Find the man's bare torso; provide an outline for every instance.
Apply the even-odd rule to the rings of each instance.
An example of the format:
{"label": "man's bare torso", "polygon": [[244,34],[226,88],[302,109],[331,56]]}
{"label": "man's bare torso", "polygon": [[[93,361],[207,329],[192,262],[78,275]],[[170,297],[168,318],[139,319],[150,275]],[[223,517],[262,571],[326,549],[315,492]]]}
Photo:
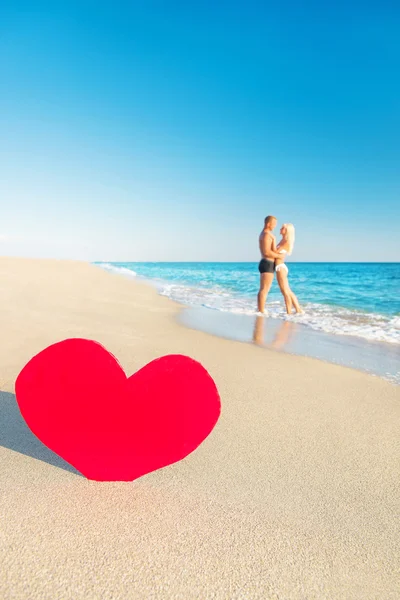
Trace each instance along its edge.
{"label": "man's bare torso", "polygon": [[270,257],[267,257],[265,253],[265,249],[266,245],[268,245],[270,249],[275,250],[275,236],[269,231],[263,230],[260,235],[259,238],[259,246],[261,257],[268,260],[274,261],[274,259]]}

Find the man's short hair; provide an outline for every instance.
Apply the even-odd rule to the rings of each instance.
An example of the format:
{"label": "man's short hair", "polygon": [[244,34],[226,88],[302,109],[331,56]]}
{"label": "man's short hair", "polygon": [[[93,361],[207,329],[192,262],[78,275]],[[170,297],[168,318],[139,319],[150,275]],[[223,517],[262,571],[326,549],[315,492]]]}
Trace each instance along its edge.
{"label": "man's short hair", "polygon": [[273,220],[277,220],[275,216],[270,216],[272,215],[265,217],[265,225],[267,225]]}

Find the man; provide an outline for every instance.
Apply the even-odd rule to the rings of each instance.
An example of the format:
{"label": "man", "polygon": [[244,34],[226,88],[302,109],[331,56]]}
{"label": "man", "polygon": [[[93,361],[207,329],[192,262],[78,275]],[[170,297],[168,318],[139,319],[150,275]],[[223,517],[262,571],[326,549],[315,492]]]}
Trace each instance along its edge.
{"label": "man", "polygon": [[280,254],[276,252],[276,248],[275,237],[272,233],[277,224],[277,219],[273,216],[266,216],[264,224],[264,228],[259,237],[259,246],[262,258],[259,264],[260,280],[260,289],[258,295],[258,309],[259,313],[264,313],[267,296],[273,281],[275,269],[275,258],[281,258]]}

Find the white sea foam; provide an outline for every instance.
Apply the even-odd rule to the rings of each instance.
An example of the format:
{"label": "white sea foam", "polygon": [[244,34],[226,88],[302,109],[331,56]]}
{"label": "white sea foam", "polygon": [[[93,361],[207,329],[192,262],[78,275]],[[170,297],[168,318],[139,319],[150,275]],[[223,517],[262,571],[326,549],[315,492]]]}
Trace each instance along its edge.
{"label": "white sea foam", "polygon": [[[325,304],[307,303],[303,305],[304,314],[287,317],[282,299],[267,302],[268,316],[275,319],[290,319],[316,330],[331,334],[353,336],[367,340],[400,345],[400,316],[391,317],[380,314],[363,312]],[[209,285],[209,287],[194,287],[178,283],[168,282],[161,280],[150,280],[157,288],[160,294],[184,305],[195,307],[203,307],[207,309],[244,315],[256,315],[255,298],[247,298],[233,293],[219,285]],[[127,268],[105,263],[98,265],[107,270],[129,276],[138,276],[135,272]]]}
{"label": "white sea foam", "polygon": [[[400,345],[400,317],[396,316],[391,318],[379,314],[369,313],[332,306],[313,303],[307,303],[303,306],[304,314],[287,317],[283,301],[275,301],[267,303],[268,316],[277,319],[290,319],[317,330],[336,335],[349,335],[358,337],[371,341],[385,342]],[[198,289],[178,284],[165,283],[158,285],[160,294],[168,297],[180,303],[192,306],[201,306],[209,309],[246,315],[256,315],[255,300],[240,297],[228,293],[224,293],[217,289]]]}
{"label": "white sea foam", "polygon": [[138,276],[136,272],[130,269],[123,267],[119,267],[115,265],[113,265],[109,263],[97,263],[97,266],[109,271],[121,274],[127,276],[134,277]]}

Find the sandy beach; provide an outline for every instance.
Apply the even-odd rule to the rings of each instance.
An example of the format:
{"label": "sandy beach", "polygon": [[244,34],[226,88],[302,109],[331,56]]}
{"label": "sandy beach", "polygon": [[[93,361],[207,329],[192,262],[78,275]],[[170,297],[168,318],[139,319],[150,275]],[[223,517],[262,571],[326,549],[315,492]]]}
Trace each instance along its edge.
{"label": "sandy beach", "polygon": [[[175,320],[181,306],[159,295],[148,285],[78,262],[0,258],[0,596],[1,600],[160,599],[386,600],[399,598],[399,544],[400,388],[368,374],[303,357],[284,354],[186,329]],[[128,376],[159,355],[183,353],[201,362],[217,383],[222,403],[222,415],[213,432],[195,452],[184,460],[131,483],[99,483],[88,481],[42,445],[30,432],[21,418],[14,396],[15,378],[29,359],[50,344],[69,337],[96,339],[117,357]]]}

